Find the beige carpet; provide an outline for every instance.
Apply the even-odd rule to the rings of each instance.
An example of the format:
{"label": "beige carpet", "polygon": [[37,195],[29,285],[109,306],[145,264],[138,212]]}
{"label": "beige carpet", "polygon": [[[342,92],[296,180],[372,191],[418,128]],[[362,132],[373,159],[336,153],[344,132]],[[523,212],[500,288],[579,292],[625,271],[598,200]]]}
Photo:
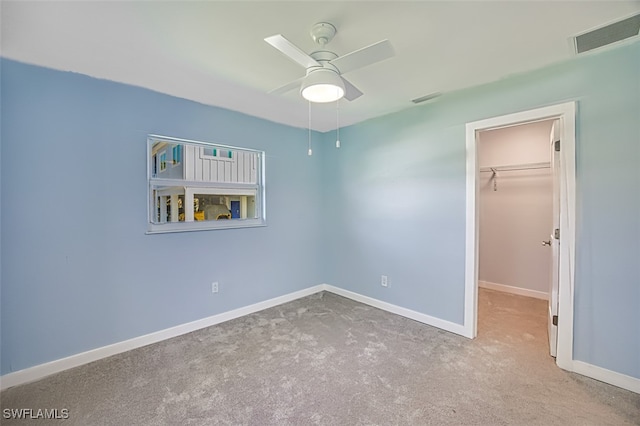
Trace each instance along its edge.
{"label": "beige carpet", "polygon": [[479,338],[470,340],[327,293],[321,293],[219,325],[60,373],[31,384],[11,388],[0,394],[2,409],[23,408],[68,410],[68,420],[2,420],[2,424],[137,425],[309,425],[313,424],[336,425],[619,425],[640,424],[640,395],[560,370],[548,354],[544,302],[487,290],[480,290]]}

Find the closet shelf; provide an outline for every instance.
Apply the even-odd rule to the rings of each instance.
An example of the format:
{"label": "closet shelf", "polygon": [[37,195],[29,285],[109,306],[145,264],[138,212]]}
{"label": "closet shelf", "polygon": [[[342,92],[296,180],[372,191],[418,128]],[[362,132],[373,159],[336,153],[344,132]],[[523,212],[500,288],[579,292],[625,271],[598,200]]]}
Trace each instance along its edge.
{"label": "closet shelf", "polygon": [[479,171],[482,172],[493,172],[493,173],[501,171],[515,171],[520,170],[541,169],[550,168],[551,166],[550,162],[540,162],[538,163],[528,163],[509,165],[505,165],[485,167],[481,167]]}

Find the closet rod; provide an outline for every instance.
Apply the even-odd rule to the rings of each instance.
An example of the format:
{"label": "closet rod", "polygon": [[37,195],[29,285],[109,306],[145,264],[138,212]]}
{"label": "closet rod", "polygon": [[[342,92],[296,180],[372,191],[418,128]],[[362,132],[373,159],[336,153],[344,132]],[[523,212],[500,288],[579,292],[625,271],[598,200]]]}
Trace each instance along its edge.
{"label": "closet rod", "polygon": [[529,163],[510,165],[495,166],[489,167],[484,167],[480,168],[480,172],[487,172],[510,171],[522,170],[539,169],[550,168],[550,162],[542,162],[538,163]]}

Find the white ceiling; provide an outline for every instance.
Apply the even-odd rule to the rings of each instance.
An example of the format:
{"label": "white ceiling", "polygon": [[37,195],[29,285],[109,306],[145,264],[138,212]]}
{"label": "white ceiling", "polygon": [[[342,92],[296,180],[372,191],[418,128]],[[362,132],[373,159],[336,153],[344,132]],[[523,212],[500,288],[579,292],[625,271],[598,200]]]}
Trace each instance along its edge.
{"label": "white ceiling", "polygon": [[[340,101],[340,125],[344,126],[413,106],[412,99],[436,92],[448,92],[493,81],[574,57],[571,36],[640,12],[640,1],[370,1],[105,1],[40,2],[3,0],[1,6],[1,56],[24,62],[126,83],[299,127],[308,126],[308,105],[295,90],[283,95],[267,94],[270,90],[304,75],[304,69],[263,41],[265,37],[280,33],[308,53],[316,49],[308,31],[314,23],[322,21],[333,23],[339,32],[327,48],[341,55],[384,39],[390,39],[396,51],[396,57],[350,73],[345,76],[365,94],[353,102]],[[336,127],[335,105],[313,104],[312,128],[323,132]]]}

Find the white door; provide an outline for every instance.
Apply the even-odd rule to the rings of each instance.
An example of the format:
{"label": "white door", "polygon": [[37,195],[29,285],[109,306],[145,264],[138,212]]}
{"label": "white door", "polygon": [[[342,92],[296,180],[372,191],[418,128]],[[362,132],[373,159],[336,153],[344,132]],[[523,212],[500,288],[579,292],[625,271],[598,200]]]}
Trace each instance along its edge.
{"label": "white door", "polygon": [[551,356],[556,357],[557,351],[557,334],[559,278],[559,264],[560,242],[559,238],[560,220],[560,138],[559,122],[557,119],[552,126],[550,135],[551,168],[553,184],[553,216],[552,227],[549,240],[542,243],[550,246],[551,268],[550,286],[548,316],[548,331],[550,352]]}

